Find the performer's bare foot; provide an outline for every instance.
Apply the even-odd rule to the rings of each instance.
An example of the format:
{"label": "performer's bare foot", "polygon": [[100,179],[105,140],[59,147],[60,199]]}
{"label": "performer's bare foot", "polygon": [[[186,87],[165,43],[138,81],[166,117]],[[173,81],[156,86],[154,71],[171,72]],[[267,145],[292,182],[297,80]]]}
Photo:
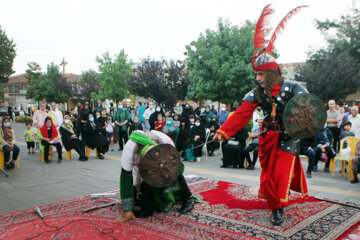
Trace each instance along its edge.
{"label": "performer's bare foot", "polygon": [[273,225],[278,226],[280,226],[283,222],[283,208],[279,208],[281,209],[277,209],[273,211],[272,212],[271,221]]}
{"label": "performer's bare foot", "polygon": [[136,220],[136,218],[132,211],[125,211],[127,212],[123,212],[122,216],[115,219],[115,221],[119,223],[123,223],[128,221],[132,219]]}

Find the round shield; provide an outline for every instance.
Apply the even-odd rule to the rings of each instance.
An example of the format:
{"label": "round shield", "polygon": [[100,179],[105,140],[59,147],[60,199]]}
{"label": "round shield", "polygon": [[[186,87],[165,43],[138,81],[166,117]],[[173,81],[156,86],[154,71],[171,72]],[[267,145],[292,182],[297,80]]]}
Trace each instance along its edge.
{"label": "round shield", "polygon": [[283,117],[283,121],[285,129],[287,134],[293,138],[299,139],[303,139],[308,138],[313,136],[323,129],[327,117],[326,110],[324,104],[320,98],[312,94],[306,93],[302,93],[294,96],[287,104],[284,111]]}
{"label": "round shield", "polygon": [[164,187],[170,184],[176,180],[179,174],[180,168],[180,155],[176,148],[169,144],[161,144],[151,148],[146,154],[139,162],[139,171],[141,176],[147,184],[153,187]]}

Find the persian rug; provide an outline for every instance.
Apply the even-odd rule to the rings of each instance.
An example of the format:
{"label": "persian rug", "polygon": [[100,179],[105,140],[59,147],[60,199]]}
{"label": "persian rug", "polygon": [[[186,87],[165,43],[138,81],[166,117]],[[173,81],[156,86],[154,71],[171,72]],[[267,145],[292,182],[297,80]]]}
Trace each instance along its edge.
{"label": "persian rug", "polygon": [[119,204],[85,213],[84,209],[112,202],[114,199],[104,198],[93,198],[85,197],[39,206],[45,218],[41,219],[35,212],[33,208],[27,209],[0,215],[0,239],[185,239],[321,239],[354,239],[359,232],[360,222],[360,209],[319,201],[312,197],[303,200],[299,194],[291,194],[289,205],[285,207],[284,217],[285,221],[282,226],[272,226],[270,219],[270,212],[265,201],[257,198],[257,188],[221,181],[198,178],[187,179],[194,195],[204,202],[195,205],[194,210],[188,214],[181,215],[176,211],[181,205],[177,205],[170,213],[161,213],[145,219],[139,219],[120,224],[113,220],[120,215],[121,210]]}

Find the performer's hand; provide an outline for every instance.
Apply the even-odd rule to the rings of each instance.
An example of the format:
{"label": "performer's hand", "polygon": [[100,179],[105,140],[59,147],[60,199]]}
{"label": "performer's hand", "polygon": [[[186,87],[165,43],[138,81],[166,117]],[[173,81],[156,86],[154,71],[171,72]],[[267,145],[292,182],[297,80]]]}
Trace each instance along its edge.
{"label": "performer's hand", "polygon": [[217,142],[222,142],[220,141],[224,140],[223,136],[220,134],[216,133],[213,138],[214,141]]}
{"label": "performer's hand", "polygon": [[132,211],[125,211],[127,212],[123,212],[122,217],[116,218],[115,221],[119,223],[123,223],[128,221],[132,219],[136,220],[136,218]]}

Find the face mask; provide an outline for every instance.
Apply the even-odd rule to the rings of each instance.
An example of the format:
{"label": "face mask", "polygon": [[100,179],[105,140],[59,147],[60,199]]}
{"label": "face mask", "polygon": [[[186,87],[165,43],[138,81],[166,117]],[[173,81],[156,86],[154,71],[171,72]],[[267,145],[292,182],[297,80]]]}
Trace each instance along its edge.
{"label": "face mask", "polygon": [[108,118],[108,121],[111,121],[111,118]]}
{"label": "face mask", "polygon": [[223,111],[227,110],[225,108],[221,108],[221,111],[225,112]]}
{"label": "face mask", "polygon": [[51,127],[53,125],[51,124],[46,124],[47,127]]}
{"label": "face mask", "polygon": [[120,105],[117,107],[122,108],[123,108],[123,105]]}
{"label": "face mask", "polygon": [[153,109],[153,106],[149,106],[150,109]]}
{"label": "face mask", "polygon": [[66,119],[64,120],[65,124],[69,124],[70,122],[70,120],[68,119]]}
{"label": "face mask", "polygon": [[200,123],[196,122],[195,124],[196,126],[200,126]]}
{"label": "face mask", "polygon": [[256,125],[254,127],[255,130],[259,129],[259,127],[260,126]]}
{"label": "face mask", "polygon": [[159,112],[160,112],[161,109],[160,108],[156,108],[156,111]]}
{"label": "face mask", "polygon": [[194,123],[194,119],[190,119],[190,123],[194,124],[192,123]]}
{"label": "face mask", "polygon": [[4,122],[4,127],[10,127],[10,122],[6,122],[5,124]]}
{"label": "face mask", "polygon": [[91,122],[94,121],[94,118],[89,118],[89,122],[90,120]]}
{"label": "face mask", "polygon": [[173,122],[171,121],[170,121],[165,122],[169,125]]}
{"label": "face mask", "polygon": [[96,118],[99,118],[100,116],[101,115],[96,115]]}

